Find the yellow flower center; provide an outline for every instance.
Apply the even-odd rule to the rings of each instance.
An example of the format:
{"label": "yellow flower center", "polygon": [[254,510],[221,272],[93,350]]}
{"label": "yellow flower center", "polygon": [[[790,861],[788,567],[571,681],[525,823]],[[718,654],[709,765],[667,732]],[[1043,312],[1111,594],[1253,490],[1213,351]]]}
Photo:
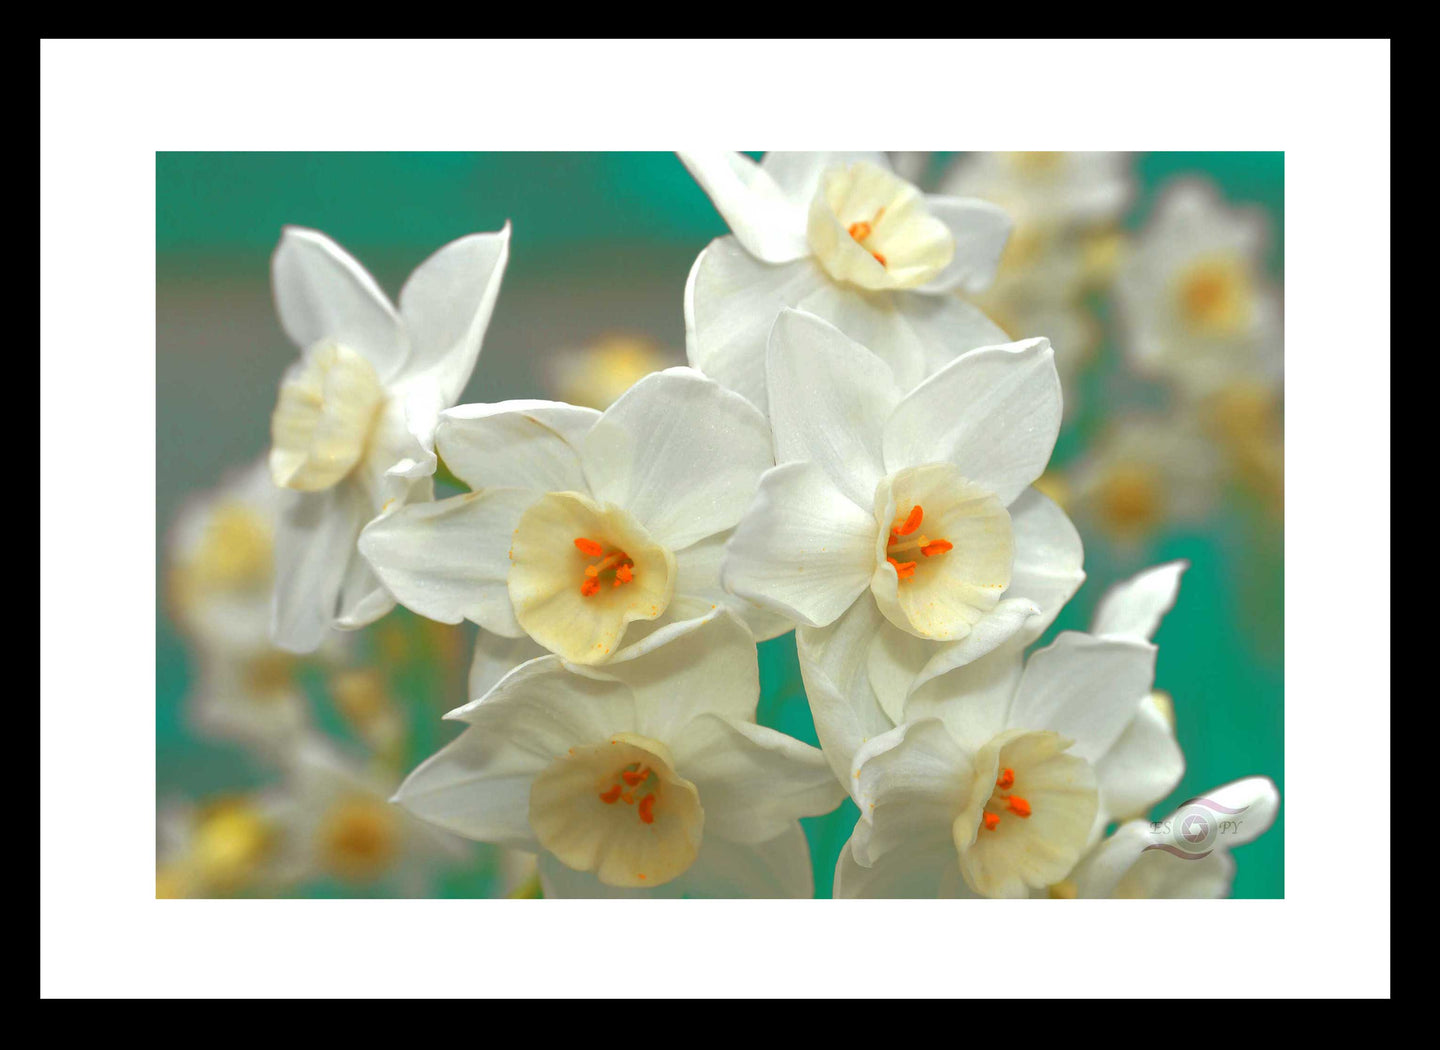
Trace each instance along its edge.
{"label": "yellow flower center", "polygon": [[320,853],[325,866],[336,875],[349,880],[364,881],[379,875],[399,853],[400,819],[395,809],[386,803],[365,796],[352,796],[339,802],[327,813],[320,830]]}
{"label": "yellow flower center", "polygon": [[1177,286],[1181,316],[1185,321],[1207,334],[1221,336],[1237,333],[1248,319],[1251,305],[1250,279],[1243,259],[1229,256],[1213,256],[1200,259],[1190,264],[1180,275]]}

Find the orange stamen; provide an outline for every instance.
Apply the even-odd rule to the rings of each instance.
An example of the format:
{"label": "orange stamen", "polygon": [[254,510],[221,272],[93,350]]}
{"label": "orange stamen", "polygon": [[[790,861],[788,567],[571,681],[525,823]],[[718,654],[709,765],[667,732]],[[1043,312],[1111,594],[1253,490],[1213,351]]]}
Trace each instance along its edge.
{"label": "orange stamen", "polygon": [[924,556],[929,557],[946,552],[953,549],[953,545],[948,541],[941,539],[929,543],[921,547],[921,552]]}
{"label": "orange stamen", "polygon": [[630,582],[633,578],[633,570],[631,564],[627,563],[619,566],[616,572],[615,586]]}
{"label": "orange stamen", "polygon": [[1011,795],[1008,800],[1007,807],[1013,812],[1021,817],[1028,818],[1031,814],[1031,807],[1027,800],[1017,795]]}
{"label": "orange stamen", "polygon": [[857,241],[862,241],[871,235],[872,229],[871,223],[860,221],[851,224],[848,228],[848,232],[851,237]]}
{"label": "orange stamen", "polygon": [[641,821],[646,824],[650,824],[654,822],[654,808],[656,796],[652,794],[644,797],[639,804],[638,814]]}
{"label": "orange stamen", "polygon": [[588,538],[581,537],[574,539],[574,546],[588,557],[600,557],[603,553],[603,548],[601,544]]}
{"label": "orange stamen", "polygon": [[598,592],[599,588],[599,580],[591,577],[583,581],[580,588],[582,595],[587,597],[592,596]]}
{"label": "orange stamen", "polygon": [[914,574],[917,562],[900,562],[892,557],[887,557],[887,561],[894,567],[900,580],[907,579]]}
{"label": "orange stamen", "polygon": [[626,784],[633,787],[641,783],[648,775],[648,770],[635,771],[631,770],[625,770],[620,774]]}
{"label": "orange stamen", "polygon": [[888,266],[887,261],[884,255],[878,252],[871,252],[872,256],[883,266]]}
{"label": "orange stamen", "polygon": [[923,508],[917,504],[912,508],[903,525],[899,527],[896,531],[899,536],[907,536],[916,531],[919,527],[923,519]]}
{"label": "orange stamen", "polygon": [[996,814],[986,812],[982,816],[983,823],[986,830],[995,830],[1000,821],[1000,817]]}
{"label": "orange stamen", "polygon": [[621,792],[621,787],[618,783],[606,792],[600,793],[599,797],[601,801],[607,804],[614,804],[618,799]]}
{"label": "orange stamen", "polygon": [[1015,777],[1013,769],[1007,767],[1002,770],[996,781],[996,786],[1003,789],[1008,789],[1013,785]]}

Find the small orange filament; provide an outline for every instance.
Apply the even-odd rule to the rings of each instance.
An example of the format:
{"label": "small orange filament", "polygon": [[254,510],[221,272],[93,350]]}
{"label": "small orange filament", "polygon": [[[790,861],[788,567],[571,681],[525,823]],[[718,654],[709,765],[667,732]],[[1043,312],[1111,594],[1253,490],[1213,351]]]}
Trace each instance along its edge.
{"label": "small orange filament", "polygon": [[[885,209],[881,207],[876,213],[871,222],[859,221],[850,224],[847,229],[848,234],[858,243],[864,246],[864,242],[871,236],[884,213]],[[877,251],[868,249],[873,258],[883,266],[888,265],[885,256]]]}
{"label": "small orange filament", "polygon": [[607,554],[603,545],[596,540],[578,536],[573,542],[576,548],[585,556],[600,560],[585,567],[580,589],[583,596],[590,597],[599,592],[601,575],[607,572],[613,572],[612,587],[618,587],[634,579],[634,565],[628,554],[621,550],[614,550]]}
{"label": "small orange filament", "polygon": [[1004,767],[996,779],[996,789],[987,804],[986,811],[982,813],[983,829],[993,831],[1000,825],[1001,814],[989,811],[989,806],[998,806],[1004,802],[1005,809],[1019,817],[1030,818],[1032,810],[1028,800],[1018,795],[1005,793],[1014,786],[1016,778],[1013,768]]}
{"label": "small orange filament", "polygon": [[917,561],[903,561],[897,556],[917,551],[926,558],[937,556],[953,549],[953,544],[943,539],[934,539],[922,534],[910,539],[919,529],[924,519],[923,507],[917,504],[911,508],[903,522],[897,520],[890,530],[887,546],[887,560],[895,569],[900,580],[910,579],[914,574]]}
{"label": "small orange filament", "polygon": [[613,784],[607,789],[598,793],[599,800],[608,805],[620,802],[637,807],[637,815],[642,823],[651,824],[655,821],[655,808],[660,788],[660,780],[649,767],[637,764],[632,764],[619,771]]}

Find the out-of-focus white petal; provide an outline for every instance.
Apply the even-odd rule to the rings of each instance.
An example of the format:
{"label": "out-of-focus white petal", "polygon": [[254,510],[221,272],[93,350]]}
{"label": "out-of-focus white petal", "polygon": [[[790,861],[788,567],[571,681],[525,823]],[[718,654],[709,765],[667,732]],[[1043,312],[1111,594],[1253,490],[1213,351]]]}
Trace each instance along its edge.
{"label": "out-of-focus white petal", "polygon": [[705,152],[680,152],[678,156],[709,197],[741,244],[758,259],[770,263],[785,263],[800,258],[809,252],[805,237],[805,211],[789,200],[774,179],[753,160],[734,151],[709,151]]}
{"label": "out-of-focus white petal", "polygon": [[373,522],[361,536],[359,549],[387,587],[405,607],[437,621],[455,624],[468,618],[485,629],[509,637],[523,633],[513,611],[507,588],[512,536],[521,515],[536,499],[535,493],[526,490],[497,488],[478,491],[436,502],[411,505]]}
{"label": "out-of-focus white petal", "polygon": [[990,490],[1008,507],[1044,470],[1055,443],[1061,419],[1062,401],[1059,379],[1048,340],[1041,338],[967,352],[921,384],[901,401],[887,423],[883,440],[887,472],[939,461],[952,463],[964,476]]}
{"label": "out-of-focus white petal", "polygon": [[319,231],[287,225],[272,259],[272,284],[278,316],[287,334],[301,350],[327,339],[367,358],[383,384],[400,373],[409,352],[401,319],[369,273],[341,247]]}
{"label": "out-of-focus white petal", "polygon": [[1127,636],[1151,640],[1165,614],[1172,608],[1178,594],[1181,576],[1189,566],[1189,561],[1179,560],[1148,569],[1114,586],[1102,598],[1093,616],[1091,634]]}
{"label": "out-of-focus white petal", "polygon": [[599,499],[625,508],[661,543],[673,550],[734,526],[746,509],[761,475],[773,464],[769,429],[763,416],[742,397],[692,369],[674,368],[646,376],[610,407],[580,441],[581,457],[592,493]]}
{"label": "out-of-focus white petal", "polygon": [[1049,626],[1084,581],[1083,546],[1079,533],[1063,510],[1049,498],[1033,488],[1028,488],[1009,507],[1014,538],[1015,559],[1006,598],[1031,600],[1040,612],[1025,623],[1024,632],[1029,642],[1037,639]]}
{"label": "out-of-focus white petal", "polygon": [[450,470],[473,489],[504,487],[548,491],[588,491],[576,445],[601,416],[594,410],[551,401],[519,400],[490,404],[465,404],[443,412],[435,436],[436,448]]}
{"label": "out-of-focus white petal", "polygon": [[445,406],[456,402],[474,369],[497,297],[508,259],[510,227],[508,222],[499,232],[472,234],[452,242],[431,255],[410,276],[399,295],[399,310],[410,340],[411,354],[402,375],[407,381],[422,377],[435,385]]}
{"label": "out-of-focus white petal", "polygon": [[827,814],[840,803],[846,794],[833,775],[820,750],[777,731],[754,724],[708,714],[700,716],[683,729],[673,748],[678,772],[697,787],[705,814],[705,831],[739,843],[761,843],[785,832],[798,817]]}
{"label": "out-of-focus white petal", "polygon": [[855,505],[864,509],[872,504],[877,483],[885,474],[882,439],[885,422],[902,396],[889,367],[865,348],[817,316],[786,308],[779,313],[770,334],[766,363],[776,462],[811,461],[818,465]]}
{"label": "out-of-focus white petal", "polygon": [[753,505],[731,537],[722,569],[722,582],[726,589],[808,627],[828,624],[845,611],[868,584],[875,564],[876,525],[873,517],[851,503],[814,463],[798,462],[777,466],[762,475]]}
{"label": "out-of-focus white petal", "polygon": [[276,527],[275,564],[275,587],[271,632],[275,645],[292,652],[314,652],[335,622],[340,594],[352,559],[357,558],[356,543],[361,530],[374,512],[362,488],[349,479],[321,493],[292,493],[285,499]]}
{"label": "out-of-focus white petal", "polygon": [[918,290],[926,292],[948,292],[956,288],[971,292],[981,291],[991,284],[1013,224],[1008,214],[999,206],[979,199],[930,195],[925,198],[925,209],[947,226],[955,241],[955,252],[951,261],[941,273]]}
{"label": "out-of-focus white petal", "polygon": [[731,236],[713,240],[694,261],[684,293],[687,357],[689,364],[744,397],[762,412],[767,411],[765,364],[767,340],[776,315],[782,307],[797,305],[830,281],[809,258],[781,265],[771,265],[755,259]]}
{"label": "out-of-focus white petal", "polygon": [[1095,763],[1115,742],[1133,717],[1138,700],[1148,694],[1153,683],[1156,647],[1139,639],[1099,638],[1075,632],[1062,632],[1051,645],[1031,655],[1009,713],[1009,725],[1019,729],[1050,730],[1074,741],[1070,753]]}

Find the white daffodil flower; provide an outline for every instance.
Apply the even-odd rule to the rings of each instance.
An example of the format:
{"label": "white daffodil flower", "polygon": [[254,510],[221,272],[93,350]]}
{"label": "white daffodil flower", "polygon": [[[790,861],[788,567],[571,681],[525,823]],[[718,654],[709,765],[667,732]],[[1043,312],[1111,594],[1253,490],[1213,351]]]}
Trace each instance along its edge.
{"label": "white daffodil flower", "polygon": [[851,758],[850,788],[862,814],[836,869],[836,896],[966,896],[1011,897],[1044,894],[1067,877],[1111,821],[1140,816],[1177,785],[1185,767],[1168,715],[1152,690],[1156,647],[1148,640],[1174,600],[1185,563],[1172,563],[1149,570],[1113,589],[1102,602],[1091,634],[1066,632],[1022,664],[1020,648],[1012,644],[982,660],[926,682],[905,700],[902,722],[862,743]]}
{"label": "white daffodil flower", "polygon": [[469,724],[462,735],[415,770],[401,786],[395,800],[418,817],[468,838],[537,853],[546,897],[630,896],[811,897],[814,889],[808,850],[798,817],[830,812],[843,797],[819,750],[755,723],[759,684],[755,646],[748,628],[728,610],[667,629],[668,642],[644,652],[635,649],[600,667],[586,667],[545,655],[512,671],[489,694],[446,715]]}
{"label": "white daffodil flower", "polygon": [[360,764],[339,752],[319,735],[311,735],[297,742],[284,789],[286,804],[278,816],[277,856],[275,864],[287,884],[295,885],[314,878],[333,878],[352,886],[387,889],[407,898],[431,893],[435,876],[442,867],[460,865],[474,852],[469,843],[417,819],[390,801],[398,779]]}
{"label": "white daffodil flower", "polygon": [[1117,544],[1133,544],[1148,539],[1166,526],[1203,520],[1219,503],[1224,466],[1221,456],[1202,430],[1195,413],[1182,408],[1166,416],[1136,415],[1115,417],[1089,450],[1065,472],[1065,506],[1076,518]]}
{"label": "white daffodil flower", "polygon": [[[272,482],[264,460],[225,476],[218,487],[188,502],[176,517],[167,541],[168,569],[165,580],[169,607],[180,630],[193,647],[198,675],[186,698],[187,715],[204,735],[240,741],[273,756],[282,753],[308,722],[308,705],[295,673],[299,664],[293,655],[275,649],[270,639],[276,529],[284,494]],[[344,648],[339,634],[329,634],[320,652],[324,660],[335,660]]]}
{"label": "white daffodil flower", "polygon": [[1005,342],[1007,338],[984,314],[952,293],[978,291],[989,285],[1009,231],[1009,219],[1000,208],[979,200],[927,195],[893,173],[882,153],[769,153],[759,164],[736,152],[679,154],[735,234],[712,241],[692,266],[685,294],[688,361],[767,411],[765,345],[772,321],[781,307],[796,307],[826,319],[882,356],[903,388],[910,388],[963,350]]}
{"label": "white daffodil flower", "polygon": [[217,797],[200,806],[177,800],[160,805],[156,819],[156,895],[157,899],[208,898],[274,894],[283,888],[284,880],[276,865],[287,803],[280,791],[266,791]]}
{"label": "white daffodil flower", "polygon": [[[444,623],[470,620],[504,639],[527,638],[573,663],[603,663],[666,624],[697,618],[724,604],[743,614],[761,639],[783,632],[789,625],[722,591],[717,578],[725,543],[773,459],[767,422],[744,399],[690,368],[675,368],[643,378],[604,413],[556,402],[523,401],[463,406],[444,412],[435,443],[450,470],[475,491],[438,502],[413,505],[380,518],[364,529],[359,548],[386,586],[407,608]],[[505,645],[481,635],[482,664]]]}
{"label": "white daffodil flower", "polygon": [[1273,825],[1280,804],[1278,790],[1268,777],[1258,776],[1235,781],[1182,804],[1163,821],[1130,820],[1091,850],[1065,881],[1051,888],[1051,896],[1090,898],[1222,898],[1229,895],[1236,870],[1231,850],[1255,840]]}
{"label": "white daffodil flower", "polygon": [[432,496],[433,434],[441,410],[455,403],[473,370],[508,258],[509,224],[501,232],[466,236],[440,249],[414,271],[400,293],[398,311],[359,263],[335,243],[316,231],[287,226],[272,261],[274,294],[281,325],[303,354],[283,380],[272,419],[269,463],[274,484],[289,490],[276,544],[277,571],[272,634],[277,645],[296,652],[313,651],[331,627],[361,628],[393,609],[394,602],[355,549],[363,526],[381,513]]}
{"label": "white daffodil flower", "polygon": [[683,362],[683,354],[663,348],[646,337],[611,333],[584,347],[555,351],[546,362],[547,385],[558,400],[603,411],[644,376]]}
{"label": "white daffodil flower", "polygon": [[1227,207],[1209,184],[1186,180],[1172,185],[1156,204],[1154,213],[1117,277],[1115,289],[1128,356],[1138,370],[1175,381],[1187,394],[1209,395],[1233,381],[1279,383],[1283,365],[1283,320],[1280,294],[1262,273],[1267,230],[1262,213]]}
{"label": "white daffodil flower", "polygon": [[866,664],[898,706],[911,679],[929,664],[931,675],[976,659],[1018,633],[1033,642],[1083,581],[1081,540],[1059,507],[1027,486],[1044,470],[1059,427],[1061,397],[1051,349],[1044,339],[971,350],[906,394],[886,363],[818,317],[786,309],[774,322],[767,360],[777,465],[760,479],[755,501],[728,544],[721,574],[725,588],[798,624],[798,645],[812,707],[844,706],[815,659],[840,636],[845,659]]}
{"label": "white daffodil flower", "polygon": [[1133,153],[1096,150],[1092,152],[973,152],[957,157],[940,180],[940,193],[982,199],[1000,205],[1016,222],[1017,235],[1023,227],[1040,237],[1111,224],[1118,221],[1134,197]]}

